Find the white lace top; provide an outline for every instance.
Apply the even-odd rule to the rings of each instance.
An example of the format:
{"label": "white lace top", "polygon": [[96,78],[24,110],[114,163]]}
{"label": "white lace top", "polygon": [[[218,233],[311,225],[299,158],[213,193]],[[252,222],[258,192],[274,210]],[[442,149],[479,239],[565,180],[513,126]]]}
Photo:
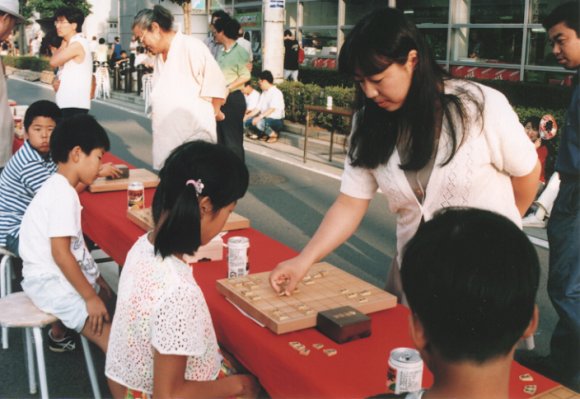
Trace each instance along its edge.
{"label": "white lace top", "polygon": [[218,346],[209,311],[202,292],[193,277],[191,268],[180,260],[172,256],[164,259],[154,255],[154,249],[146,234],[138,239],[128,254],[120,279],[116,311],[112,324],[105,370],[107,377],[129,388],[151,394],[153,390],[153,348],[162,354],[188,356],[184,379],[203,381],[217,379],[222,359]]}
{"label": "white lace top", "polygon": [[[401,160],[396,149],[387,162],[372,170],[350,166],[350,159],[346,157],[340,192],[352,197],[371,200],[379,187],[388,200],[390,211],[397,215],[397,259],[400,266],[403,248],[417,230],[423,217],[428,222],[439,209],[452,206],[473,207],[493,211],[503,215],[521,227],[521,219],[515,201],[511,180],[511,176],[525,176],[533,170],[538,158],[534,147],[505,96],[496,90],[479,84],[468,84],[455,80],[445,82],[445,91],[455,93],[461,84],[477,98],[482,98],[476,87],[482,89],[484,100],[483,131],[480,126],[472,122],[469,131],[465,132],[465,139],[452,160],[446,166],[440,166],[448,156],[451,143],[447,120],[443,124],[434,166],[427,187],[424,202],[420,203],[413,191],[403,170],[399,167]],[[470,104],[466,108],[467,115],[475,115],[474,106]]]}

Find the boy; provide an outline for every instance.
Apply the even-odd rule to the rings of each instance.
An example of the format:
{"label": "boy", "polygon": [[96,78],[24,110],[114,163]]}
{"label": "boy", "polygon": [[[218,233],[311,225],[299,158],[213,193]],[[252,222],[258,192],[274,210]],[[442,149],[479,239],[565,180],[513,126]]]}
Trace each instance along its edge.
{"label": "boy", "polygon": [[25,114],[24,119],[25,136],[26,140],[20,149],[12,156],[0,178],[0,246],[5,247],[11,252],[19,256],[18,244],[20,225],[27,207],[44,182],[56,172],[57,167],[50,156],[49,151],[49,142],[52,132],[61,117],[61,111],[55,103],[45,100],[41,100],[30,105]]}
{"label": "boy", "polygon": [[248,117],[248,115],[258,107],[260,96],[260,92],[259,92],[253,88],[251,81],[245,82],[242,90],[245,98],[246,106],[246,111],[244,117],[244,122]]}
{"label": "boy", "polygon": [[516,344],[520,339],[531,336],[537,328],[538,312],[534,302],[539,282],[539,262],[533,246],[522,231],[507,218],[485,210],[461,208],[449,208],[438,213],[433,219],[422,226],[406,248],[401,270],[403,287],[412,313],[410,320],[411,336],[425,363],[434,375],[434,384],[428,391],[414,395],[426,399],[431,397],[460,398],[508,398],[510,369]]}
{"label": "boy", "polygon": [[99,292],[110,295],[110,289],[99,274],[98,268],[87,249],[83,239],[80,220],[81,205],[74,187],[78,184],[90,185],[97,177],[104,152],[109,149],[109,140],[105,131],[92,116],[80,114],[66,119],[57,126],[50,139],[50,150],[58,171],[48,179],[31,202],[22,220],[19,251],[23,261],[23,289],[37,307],[58,317],[65,326],[82,334],[95,343],[106,353],[110,328],[110,318]]}
{"label": "boy", "polygon": [[50,58],[50,65],[54,68],[59,68],[59,78],[52,83],[56,93],[56,102],[62,110],[64,118],[80,113],[88,113],[90,108],[92,77],[93,66],[89,43],[82,35],[82,26],[84,22],[84,15],[80,10],[72,7],[61,7],[55,11],[55,23],[57,35],[63,39],[61,46]]}
{"label": "boy", "polygon": [[259,87],[262,92],[258,106],[249,114],[245,116],[244,126],[250,128],[253,132],[250,138],[255,139],[259,138],[269,143],[275,143],[283,126],[283,120],[285,116],[285,106],[282,92],[273,84],[273,76],[270,71],[265,70],[259,73],[258,78]]}

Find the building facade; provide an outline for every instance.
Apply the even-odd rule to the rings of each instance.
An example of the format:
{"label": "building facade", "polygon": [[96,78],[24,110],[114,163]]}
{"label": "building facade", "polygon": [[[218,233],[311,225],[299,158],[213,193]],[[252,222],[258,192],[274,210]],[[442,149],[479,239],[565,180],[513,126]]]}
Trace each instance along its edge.
{"label": "building facade", "polygon": [[[335,68],[337,53],[345,38],[356,22],[374,9],[387,6],[399,8],[414,21],[425,35],[438,61],[456,76],[571,85],[573,73],[559,66],[551,52],[551,48],[541,21],[554,7],[568,0],[300,0],[286,0],[286,28],[295,31],[305,50],[307,65],[320,68]],[[261,1],[241,0],[211,0],[210,9],[223,8],[233,13],[242,23],[252,36],[254,48],[259,51],[261,30]]]}
{"label": "building facade", "polygon": [[[425,35],[439,63],[456,75],[466,77],[571,85],[573,73],[559,66],[551,52],[551,48],[541,21],[554,7],[568,0],[285,0],[285,29],[293,30],[305,49],[306,65],[318,68],[336,68],[337,54],[345,37],[359,20],[374,9],[387,6],[399,8],[414,21]],[[252,44],[256,59],[260,59],[263,30],[262,17],[263,1],[247,0],[194,0],[191,18],[192,34],[200,37],[207,34],[209,16],[214,10],[223,9],[239,20]],[[177,29],[181,30],[183,25],[183,13],[180,7],[167,0],[120,0],[118,13],[122,42],[130,40],[132,19],[139,9],[160,4],[172,10],[176,17]]]}

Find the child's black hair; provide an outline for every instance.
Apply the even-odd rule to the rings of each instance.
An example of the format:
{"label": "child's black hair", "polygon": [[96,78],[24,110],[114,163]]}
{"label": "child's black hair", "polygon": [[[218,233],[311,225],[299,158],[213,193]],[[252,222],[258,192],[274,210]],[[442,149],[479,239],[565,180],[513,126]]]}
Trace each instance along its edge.
{"label": "child's black hair", "polygon": [[536,116],[531,116],[527,118],[526,118],[523,124],[525,128],[525,126],[526,124],[531,123],[534,130],[539,130],[539,126],[540,124],[541,118],[540,118]]}
{"label": "child's black hair", "polygon": [[54,13],[54,18],[55,20],[60,17],[64,17],[70,24],[75,23],[77,24],[76,28],[76,32],[82,32],[82,28],[85,18],[83,12],[79,9],[75,7],[69,7],[61,7],[57,9]]}
{"label": "child's black hair", "polygon": [[403,287],[412,311],[423,325],[430,348],[444,359],[451,362],[468,360],[480,364],[499,356],[507,355],[520,338],[532,319],[540,271],[538,258],[535,249],[523,232],[507,218],[485,210],[462,208],[449,208],[440,212],[430,221],[421,226],[415,236],[406,246],[401,271]]}
{"label": "child's black hair", "polygon": [[51,136],[50,141],[50,148],[51,156],[55,163],[66,163],[70,152],[74,147],[79,146],[85,154],[89,155],[93,150],[100,148],[108,152],[110,144],[107,134],[102,126],[97,122],[93,116],[86,114],[78,114],[62,120],[56,127]]}
{"label": "child's black hair", "polygon": [[36,117],[45,117],[53,119],[55,123],[59,123],[62,116],[62,113],[60,109],[54,102],[46,100],[39,100],[30,105],[26,111],[24,118],[24,127],[27,132]]}
{"label": "child's black hair", "polygon": [[160,181],[153,200],[152,209],[153,217],[157,230],[154,245],[155,251],[164,258],[173,254],[193,254],[201,244],[201,231],[198,195],[194,186],[186,183],[190,180],[199,181],[204,185],[199,197],[210,197],[214,213],[244,196],[249,183],[249,174],[244,162],[227,147],[202,141],[193,141],[181,145],[170,154],[159,173]]}
{"label": "child's black hair", "polygon": [[274,81],[272,73],[268,70],[264,70],[260,72],[259,71],[258,78],[260,80],[265,80],[269,82],[271,84],[273,84],[273,80]]}

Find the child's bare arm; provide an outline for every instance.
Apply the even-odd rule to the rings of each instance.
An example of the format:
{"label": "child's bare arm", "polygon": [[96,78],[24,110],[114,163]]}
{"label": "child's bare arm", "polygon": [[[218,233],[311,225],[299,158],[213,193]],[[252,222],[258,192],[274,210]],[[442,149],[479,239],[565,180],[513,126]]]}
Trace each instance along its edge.
{"label": "child's bare arm", "polygon": [[85,301],[87,308],[89,325],[92,331],[98,335],[102,333],[102,327],[104,322],[109,320],[109,316],[106,307],[86,278],[70,250],[71,237],[53,237],[51,240],[51,250],[53,258],[67,279]]}
{"label": "child's bare arm", "polygon": [[183,397],[214,398],[233,397],[256,398],[259,391],[260,387],[256,379],[251,375],[235,375],[211,381],[190,381],[184,379],[184,375],[187,358],[186,356],[160,354],[157,350],[154,350],[154,397]]}

